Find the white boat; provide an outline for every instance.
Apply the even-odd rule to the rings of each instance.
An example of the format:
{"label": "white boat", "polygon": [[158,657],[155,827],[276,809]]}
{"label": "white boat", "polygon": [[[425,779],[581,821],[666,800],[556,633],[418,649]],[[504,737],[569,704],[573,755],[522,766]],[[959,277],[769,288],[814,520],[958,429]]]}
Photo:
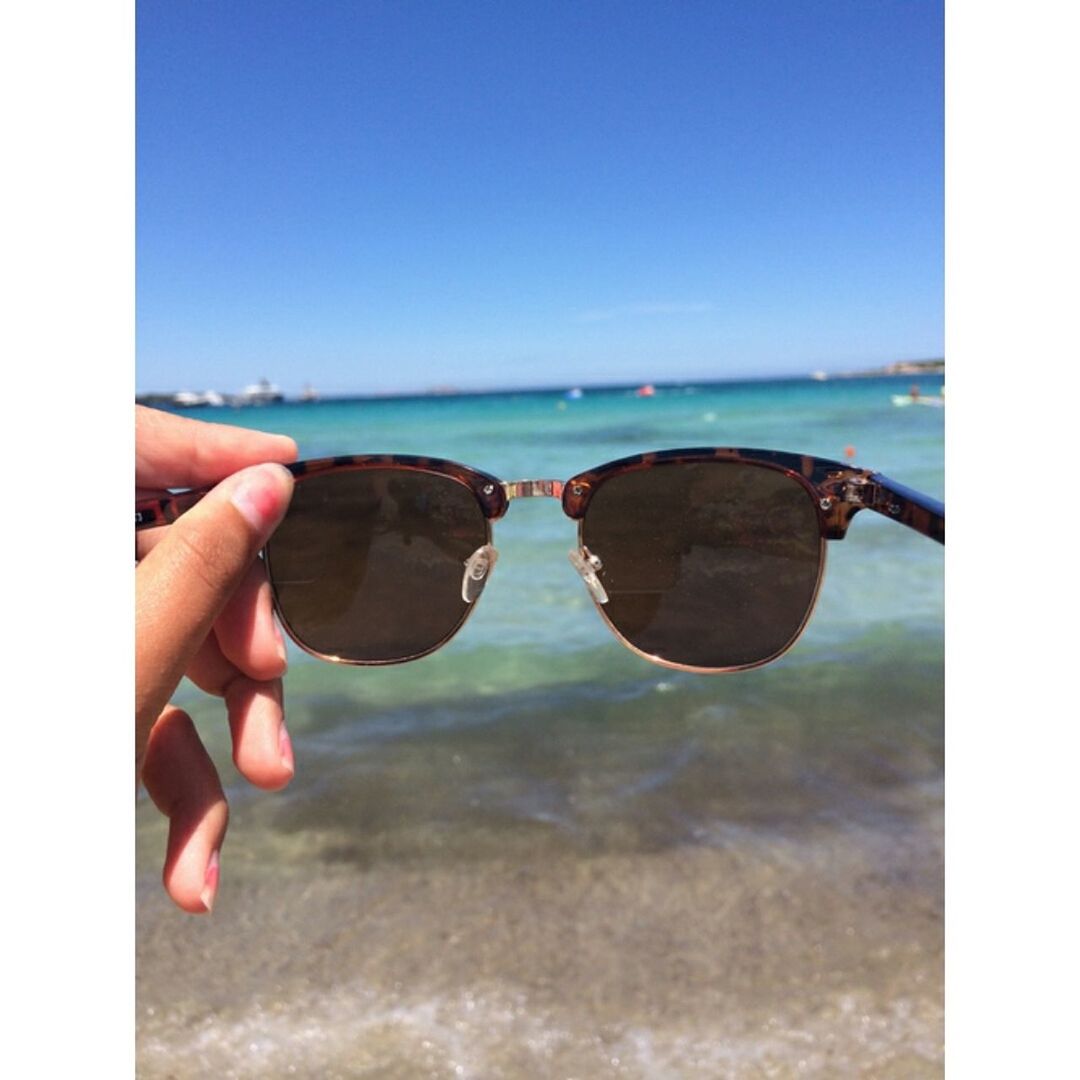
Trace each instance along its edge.
{"label": "white boat", "polygon": [[239,406],[256,405],[262,405],[284,401],[284,395],[278,386],[269,382],[266,378],[261,378],[258,383],[248,385],[238,394],[232,397],[231,404]]}
{"label": "white boat", "polygon": [[175,393],[172,397],[172,402],[175,406],[183,408],[203,406],[210,406],[217,407],[222,406],[226,403],[224,397],[216,391],[210,390],[203,392],[182,391]]}
{"label": "white boat", "polygon": [[904,407],[918,405],[940,408],[944,406],[945,400],[943,396],[912,395],[907,394],[905,395],[892,395],[891,398],[893,406]]}

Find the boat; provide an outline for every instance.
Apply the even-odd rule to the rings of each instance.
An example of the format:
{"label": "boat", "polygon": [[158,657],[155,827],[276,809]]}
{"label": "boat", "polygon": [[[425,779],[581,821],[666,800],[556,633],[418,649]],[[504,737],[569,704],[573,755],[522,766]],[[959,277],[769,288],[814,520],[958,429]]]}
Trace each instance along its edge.
{"label": "boat", "polygon": [[262,405],[283,402],[284,395],[278,386],[271,383],[265,377],[260,379],[258,383],[248,385],[243,391],[232,397],[230,403],[237,406]]}
{"label": "boat", "polygon": [[316,402],[320,399],[318,392],[311,384],[306,382],[299,396],[299,402]]}
{"label": "boat", "polygon": [[635,396],[640,397],[650,397],[655,396],[656,392],[655,387],[651,384],[644,384],[635,391]]}
{"label": "boat", "polygon": [[171,401],[174,406],[180,408],[187,408],[205,406],[220,407],[226,403],[225,398],[218,392],[211,390],[201,392],[185,391],[176,392],[172,396]]}

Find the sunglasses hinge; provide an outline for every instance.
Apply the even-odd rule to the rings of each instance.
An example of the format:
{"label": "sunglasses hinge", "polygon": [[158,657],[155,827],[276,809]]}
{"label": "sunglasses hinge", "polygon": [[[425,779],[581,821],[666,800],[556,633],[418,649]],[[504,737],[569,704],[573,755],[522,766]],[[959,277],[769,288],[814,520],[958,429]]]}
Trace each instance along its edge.
{"label": "sunglasses hinge", "polygon": [[842,488],[842,498],[844,502],[861,507],[869,507],[873,506],[878,494],[877,485],[865,477],[856,477],[846,481]]}
{"label": "sunglasses hinge", "polygon": [[850,505],[862,508],[869,508],[883,511],[894,516],[900,512],[899,504],[889,498],[887,492],[871,478],[864,476],[847,479],[842,486],[842,500]]}

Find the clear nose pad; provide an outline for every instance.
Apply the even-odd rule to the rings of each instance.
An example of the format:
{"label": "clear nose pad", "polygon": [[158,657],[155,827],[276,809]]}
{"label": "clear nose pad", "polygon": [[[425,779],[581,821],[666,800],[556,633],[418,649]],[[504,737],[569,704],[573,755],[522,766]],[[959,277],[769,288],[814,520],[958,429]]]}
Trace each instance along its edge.
{"label": "clear nose pad", "polygon": [[488,577],[497,560],[498,554],[496,549],[492,545],[488,544],[480,547],[465,561],[461,592],[462,598],[467,603],[474,603],[482,593]]}
{"label": "clear nose pad", "polygon": [[594,600],[598,604],[606,604],[609,598],[597,574],[603,564],[598,556],[590,552],[587,547],[583,546],[579,549],[573,549],[568,554],[569,560],[582,578]]}

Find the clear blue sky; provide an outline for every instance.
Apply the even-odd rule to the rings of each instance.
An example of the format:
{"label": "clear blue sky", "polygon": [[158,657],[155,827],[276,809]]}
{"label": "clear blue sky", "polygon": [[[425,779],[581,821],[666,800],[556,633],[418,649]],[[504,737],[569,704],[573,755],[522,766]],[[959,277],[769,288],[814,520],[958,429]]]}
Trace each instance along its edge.
{"label": "clear blue sky", "polygon": [[941,2],[760,0],[698,3],[416,3],[139,0],[137,15],[137,388],[235,390],[264,374],[292,393],[308,381],[327,393],[739,377],[847,369],[943,353],[943,14]]}

